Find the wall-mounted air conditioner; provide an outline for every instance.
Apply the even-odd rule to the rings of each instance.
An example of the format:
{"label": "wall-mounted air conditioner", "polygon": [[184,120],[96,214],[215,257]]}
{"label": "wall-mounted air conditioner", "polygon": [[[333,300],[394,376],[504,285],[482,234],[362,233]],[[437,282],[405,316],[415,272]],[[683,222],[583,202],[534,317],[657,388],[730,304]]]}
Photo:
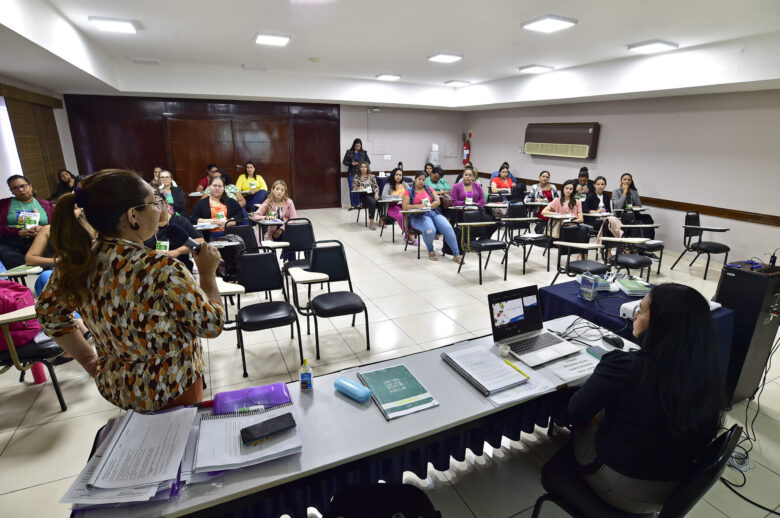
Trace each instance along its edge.
{"label": "wall-mounted air conditioner", "polygon": [[581,159],[595,159],[600,131],[600,124],[596,122],[584,122],[582,123],[531,123],[527,125],[523,149],[525,154]]}

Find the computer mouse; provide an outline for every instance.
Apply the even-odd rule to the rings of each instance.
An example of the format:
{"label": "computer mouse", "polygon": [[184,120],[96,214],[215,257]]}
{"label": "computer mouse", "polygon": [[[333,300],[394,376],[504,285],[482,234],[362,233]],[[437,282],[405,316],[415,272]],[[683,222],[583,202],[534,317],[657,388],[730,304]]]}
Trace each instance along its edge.
{"label": "computer mouse", "polygon": [[623,349],[624,345],[623,339],[619,336],[612,334],[604,335],[602,338],[603,341],[612,346],[619,349]]}

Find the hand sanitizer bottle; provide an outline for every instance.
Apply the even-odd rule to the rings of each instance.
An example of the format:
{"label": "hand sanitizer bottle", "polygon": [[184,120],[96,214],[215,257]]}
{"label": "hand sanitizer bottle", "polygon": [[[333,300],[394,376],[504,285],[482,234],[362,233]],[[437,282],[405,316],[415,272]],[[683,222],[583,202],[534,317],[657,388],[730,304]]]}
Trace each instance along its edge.
{"label": "hand sanitizer bottle", "polygon": [[312,381],[313,377],[313,373],[311,368],[308,364],[308,360],[304,358],[303,363],[299,371],[300,381],[300,388],[303,390],[312,390],[313,388]]}

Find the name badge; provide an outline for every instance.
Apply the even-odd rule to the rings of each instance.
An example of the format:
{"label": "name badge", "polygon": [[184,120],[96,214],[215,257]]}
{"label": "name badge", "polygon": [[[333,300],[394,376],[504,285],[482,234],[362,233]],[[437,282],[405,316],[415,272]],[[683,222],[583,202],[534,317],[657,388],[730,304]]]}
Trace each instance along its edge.
{"label": "name badge", "polygon": [[215,215],[215,219],[218,220],[222,220],[226,219],[226,217],[225,213],[221,212],[216,212]]}
{"label": "name badge", "polygon": [[156,243],[156,250],[159,251],[164,252],[168,252],[169,250],[169,241],[165,240],[167,241],[158,240]]}
{"label": "name badge", "polygon": [[257,185],[256,182],[252,181],[249,182],[250,188],[251,189],[255,189]]}
{"label": "name badge", "polygon": [[19,213],[18,222],[23,228],[28,229],[37,226],[40,220],[40,214],[36,212],[23,211]]}

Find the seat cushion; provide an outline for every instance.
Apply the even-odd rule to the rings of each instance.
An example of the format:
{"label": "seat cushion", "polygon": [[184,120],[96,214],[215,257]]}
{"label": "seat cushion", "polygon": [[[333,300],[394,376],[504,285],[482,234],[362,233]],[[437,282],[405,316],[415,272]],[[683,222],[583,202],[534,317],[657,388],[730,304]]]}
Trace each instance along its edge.
{"label": "seat cushion", "polygon": [[[38,360],[55,357],[63,353],[63,350],[54,342],[49,340],[42,343],[36,343],[32,341],[26,343],[21,346],[17,346],[16,349],[20,361],[26,363],[34,360]],[[0,365],[9,365],[13,363],[8,350],[0,351]]]}
{"label": "seat cushion", "polygon": [[237,320],[238,326],[245,331],[254,331],[272,328],[290,324],[297,320],[297,315],[293,307],[287,302],[279,301],[277,302],[268,302],[250,305],[241,308],[238,313]]}
{"label": "seat cushion", "polygon": [[652,252],[659,251],[664,249],[664,245],[663,241],[652,242],[648,242],[639,244],[632,245],[637,250],[645,252]]}
{"label": "seat cushion", "polygon": [[327,318],[337,316],[353,314],[361,312],[365,310],[365,305],[362,299],[357,295],[352,292],[346,291],[340,291],[318,295],[311,301],[311,305],[317,316]]}
{"label": "seat cushion", "polygon": [[513,237],[513,244],[520,246],[530,244],[541,246],[546,246],[550,238],[544,235],[540,236],[533,236],[522,235]]}
{"label": "seat cushion", "polygon": [[545,490],[572,511],[574,515],[604,518],[649,518],[654,517],[655,513],[641,514],[628,513],[610,506],[599,498],[580,475],[571,446],[569,444],[557,453],[541,468],[541,481]]}
{"label": "seat cushion", "polygon": [[470,244],[473,249],[483,251],[503,250],[508,244],[504,241],[497,240],[491,239],[480,239],[476,240],[471,240]]}
{"label": "seat cushion", "polygon": [[704,253],[717,254],[726,253],[730,251],[730,248],[726,245],[721,243],[705,241],[703,241],[700,243],[696,242],[692,243],[690,248],[696,251],[700,251]]}
{"label": "seat cushion", "polygon": [[604,264],[596,261],[588,260],[579,260],[575,261],[570,261],[568,268],[570,272],[581,273],[589,272],[593,274],[600,275],[605,273],[608,271],[608,267]]}
{"label": "seat cushion", "polygon": [[610,257],[609,262],[614,265],[617,258],[617,266],[633,269],[639,269],[648,267],[652,264],[652,260],[649,258],[635,254],[627,254],[621,253],[621,254]]}
{"label": "seat cushion", "polygon": [[282,267],[282,272],[287,275],[288,269],[296,267],[306,269],[309,267],[309,260],[305,259],[301,259],[295,260],[285,262]]}

